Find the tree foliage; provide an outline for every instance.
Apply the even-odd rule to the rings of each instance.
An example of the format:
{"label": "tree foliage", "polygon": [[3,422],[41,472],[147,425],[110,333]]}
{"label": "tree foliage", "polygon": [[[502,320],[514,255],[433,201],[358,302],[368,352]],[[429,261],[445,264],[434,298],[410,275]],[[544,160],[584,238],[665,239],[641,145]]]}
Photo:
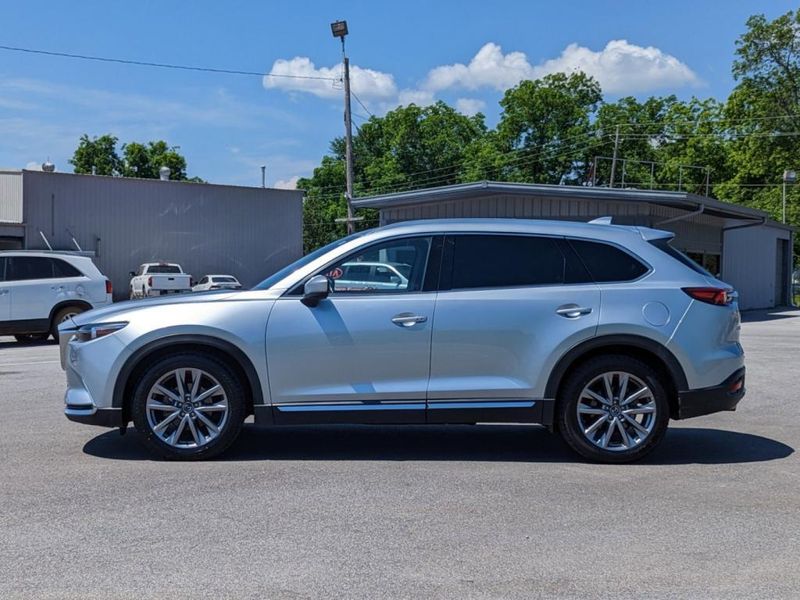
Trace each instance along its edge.
{"label": "tree foliage", "polygon": [[169,146],[164,140],[152,141],[147,143],[131,142],[122,145],[122,156],[117,152],[118,137],[108,134],[92,138],[85,134],[80,139],[78,147],[69,162],[73,165],[75,173],[89,174],[94,172],[98,175],[132,177],[156,179],[160,177],[159,169],[163,166],[170,168],[170,179],[202,182],[202,179],[195,177],[187,179],[186,169],[187,165],[186,160],[178,151],[178,146]]}

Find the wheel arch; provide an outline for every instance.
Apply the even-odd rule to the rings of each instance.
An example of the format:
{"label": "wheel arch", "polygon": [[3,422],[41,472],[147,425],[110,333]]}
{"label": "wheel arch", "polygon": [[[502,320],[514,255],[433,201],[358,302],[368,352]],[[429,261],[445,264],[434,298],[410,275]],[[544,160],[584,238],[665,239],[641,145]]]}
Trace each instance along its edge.
{"label": "wheel arch", "polygon": [[626,355],[639,359],[657,370],[663,375],[669,396],[670,414],[672,418],[676,418],[678,411],[678,393],[689,388],[684,371],[676,357],[667,348],[655,341],[644,337],[633,335],[607,335],[588,340],[572,348],[561,357],[551,372],[545,388],[545,398],[558,399],[560,390],[568,374],[574,367],[595,356],[606,354],[619,354]]}
{"label": "wheel arch", "polygon": [[165,337],[152,341],[136,351],[126,360],[116,380],[111,404],[115,408],[122,408],[122,422],[127,423],[130,419],[130,400],[139,375],[148,365],[151,360],[183,350],[196,352],[200,351],[212,355],[234,370],[245,389],[246,397],[246,414],[252,414],[254,405],[263,404],[263,392],[257,372],[252,362],[242,350],[230,342],[221,339],[203,335],[180,334]]}
{"label": "wheel arch", "polygon": [[63,309],[70,307],[79,307],[85,311],[92,310],[93,306],[87,301],[79,299],[67,299],[69,300],[64,300],[54,305],[50,312],[48,320],[52,327],[55,316]]}

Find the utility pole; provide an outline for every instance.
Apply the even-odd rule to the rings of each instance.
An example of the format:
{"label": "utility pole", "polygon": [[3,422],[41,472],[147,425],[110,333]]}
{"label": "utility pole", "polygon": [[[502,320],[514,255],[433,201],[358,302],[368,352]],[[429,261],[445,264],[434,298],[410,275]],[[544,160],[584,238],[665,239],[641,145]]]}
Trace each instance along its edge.
{"label": "utility pole", "polygon": [[354,219],[352,206],[353,188],[352,132],[350,83],[349,70],[349,59],[346,54],[345,45],[345,38],[348,33],[347,22],[342,20],[331,23],[332,36],[341,38],[343,62],[344,94],[344,118],[346,147],[345,151],[346,169],[346,188],[345,195],[347,210],[347,230],[348,234],[354,233]]}
{"label": "utility pole", "polygon": [[615,138],[611,169],[610,180],[610,187],[613,188],[614,184],[615,175],[619,144],[619,140],[620,126],[617,124],[615,132]]}
{"label": "utility pole", "polygon": [[[344,81],[345,109],[344,115],[346,134],[346,193],[347,215],[347,230],[348,234],[354,233],[354,226],[352,205],[353,189],[353,172],[352,139],[351,102],[349,68],[349,58],[344,55]],[[344,37],[342,37],[343,55],[344,53]]]}

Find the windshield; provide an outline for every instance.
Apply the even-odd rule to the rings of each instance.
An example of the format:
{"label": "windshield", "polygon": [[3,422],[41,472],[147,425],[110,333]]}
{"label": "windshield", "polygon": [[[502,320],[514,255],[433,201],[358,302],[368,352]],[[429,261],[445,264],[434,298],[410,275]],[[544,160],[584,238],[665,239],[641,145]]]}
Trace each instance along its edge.
{"label": "windshield", "polygon": [[292,273],[305,266],[326,253],[344,244],[365,234],[367,232],[364,231],[339,239],[308,254],[278,271],[251,289],[256,290],[265,290],[270,288],[283,279]]}

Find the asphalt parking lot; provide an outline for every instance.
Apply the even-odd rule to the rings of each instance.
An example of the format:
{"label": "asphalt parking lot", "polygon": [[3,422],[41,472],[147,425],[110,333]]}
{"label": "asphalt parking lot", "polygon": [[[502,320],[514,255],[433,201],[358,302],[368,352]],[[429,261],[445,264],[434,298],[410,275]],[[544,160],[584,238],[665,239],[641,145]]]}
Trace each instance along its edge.
{"label": "asphalt parking lot", "polygon": [[797,378],[800,355],[800,312],[749,313],[742,329],[748,369],[748,393],[739,410],[673,424],[662,446],[642,464],[602,467],[581,462],[543,428],[520,426],[247,428],[231,452],[217,461],[188,464],[151,460],[130,430],[124,438],[117,432],[70,423],[62,415],[63,378],[56,345],[24,347],[0,337],[0,597],[261,598],[379,597],[518,598],[553,597],[744,598],[797,598],[800,594],[800,473]]}

